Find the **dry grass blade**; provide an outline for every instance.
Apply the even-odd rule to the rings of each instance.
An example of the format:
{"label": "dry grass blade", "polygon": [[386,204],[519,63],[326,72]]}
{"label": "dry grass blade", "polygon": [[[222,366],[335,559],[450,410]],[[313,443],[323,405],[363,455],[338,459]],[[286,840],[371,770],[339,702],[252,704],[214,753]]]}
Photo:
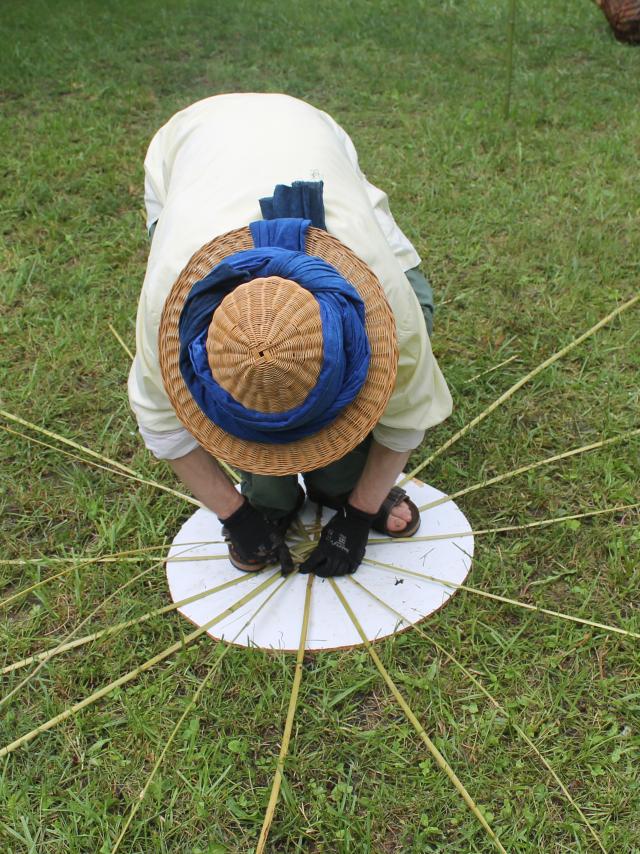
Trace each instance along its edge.
{"label": "dry grass blade", "polygon": [[479,378],[500,369],[518,358],[516,354],[507,359],[487,369],[476,374],[467,380],[466,379],[465,384],[469,384]]}
{"label": "dry grass blade", "polygon": [[108,327],[118,342],[133,362],[134,356],[132,352],[111,323],[108,323]]}
{"label": "dry grass blade", "polygon": [[368,544],[372,545],[394,543],[427,542],[446,539],[457,539],[472,536],[474,537],[499,533],[513,532],[551,525],[564,522],[630,510],[637,510],[640,506],[640,502],[631,504],[622,505],[581,513],[549,518],[519,525],[506,526],[468,531],[419,536],[415,536],[408,538],[392,538],[388,537],[370,538]]}
{"label": "dry grass blade", "polygon": [[622,442],[640,435],[640,427],[609,439],[596,442],[566,451],[488,479],[418,507],[420,511],[427,510],[481,489],[507,480],[522,474],[567,458]]}
{"label": "dry grass blade", "polygon": [[180,716],[166,742],[160,755],[150,772],[144,785],[131,809],[123,827],[110,853],[116,854],[132,821],[142,804],[148,790],[169,749],[187,716],[196,705],[203,691],[218,669],[222,661],[231,648],[233,644],[267,604],[293,575],[293,574],[281,582],[265,599],[242,626],[218,656],[205,676]]}
{"label": "dry grass blade", "polygon": [[273,819],[279,795],[284,769],[284,765],[288,751],[298,699],[302,675],[303,662],[309,623],[311,595],[314,576],[309,574],[307,581],[303,615],[299,644],[297,653],[294,677],[280,751],[269,800],[255,854],[264,854],[269,832]]}
{"label": "dry grass blade", "polygon": [[401,620],[407,625],[411,626],[418,634],[430,643],[468,678],[483,694],[505,717],[518,734],[534,752],[544,766],[549,772],[569,802],[575,809],[603,853],[608,854],[596,832],[579,806],[555,771],[531,739],[524,731],[510,714],[473,674],[439,643],[424,631],[421,626],[406,617],[350,575],[349,580]]}
{"label": "dry grass blade", "polygon": [[185,648],[199,638],[217,623],[246,604],[274,583],[281,574],[275,571],[271,576],[243,597],[197,629],[163,650],[142,664],[47,721],[4,747],[0,748],[0,758],[13,752],[20,747],[34,739],[40,733],[48,731],[121,686],[129,682],[178,651]]}
{"label": "dry grass blade", "polygon": [[199,507],[204,506],[198,501],[190,496],[157,482],[144,478],[136,471],[110,458],[96,452],[91,449],[61,435],[41,427],[4,410],[0,410],[0,416],[19,424],[41,434],[81,451],[91,457],[97,459],[124,474],[143,483],[154,487],[187,501]]}
{"label": "dry grass blade", "polygon": [[523,386],[545,369],[560,359],[609,322],[636,304],[640,299],[640,292],[629,300],[618,307],[585,332],[543,362],[523,377],[499,397],[488,407],[451,437],[402,480],[402,485],[418,474],[474,427],[481,422],[511,397]]}
{"label": "dry grass blade", "polygon": [[509,119],[512,92],[513,78],[513,63],[515,32],[516,6],[516,0],[509,0],[509,10],[507,40],[507,76],[504,109],[504,117],[505,121]]}
{"label": "dry grass blade", "polygon": [[127,628],[133,627],[149,620],[154,617],[169,613],[182,607],[249,580],[252,576],[247,573],[217,586],[151,611],[126,621],[118,623],[67,643],[63,643],[50,650],[39,652],[29,657],[6,666],[0,671],[0,675],[4,675],[27,666],[32,663],[72,650],[104,637],[112,635]]}
{"label": "dry grass blade", "polygon": [[407,703],[378,656],[343,593],[334,579],[329,580],[334,591],[348,615],[366,647],[380,674],[404,713],[428,749],[438,765],[447,776],[500,852],[507,854],[491,827],[466,789],[446,760],[427,734],[424,728]]}
{"label": "dry grass blade", "polygon": [[386,570],[401,573],[437,583],[456,590],[462,590],[469,593],[503,603],[515,606],[523,609],[540,613],[607,631],[636,639],[640,639],[639,633],[568,614],[544,608],[478,589],[464,584],[460,584],[403,567],[374,560],[365,556],[363,562]]}

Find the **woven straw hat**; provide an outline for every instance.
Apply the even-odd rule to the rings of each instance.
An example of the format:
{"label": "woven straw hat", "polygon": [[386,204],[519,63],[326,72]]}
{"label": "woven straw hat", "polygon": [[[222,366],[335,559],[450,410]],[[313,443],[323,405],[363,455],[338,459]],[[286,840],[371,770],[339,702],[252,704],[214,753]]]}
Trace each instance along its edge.
{"label": "woven straw hat", "polygon": [[[365,305],[365,322],[371,353],[367,378],[354,400],[330,423],[311,435],[286,444],[272,444],[241,439],[220,428],[199,407],[185,383],[179,368],[180,343],[178,329],[182,308],[193,285],[205,277],[217,264],[238,251],[254,248],[249,228],[241,228],[217,237],[194,254],[174,284],[164,305],[159,330],[159,359],[164,386],[179,419],[204,448],[213,455],[241,469],[258,474],[282,475],[314,470],[342,458],[368,435],[381,417],[395,385],[398,355],[395,321],[381,286],[371,269],[340,241],[319,228],[308,228],[305,251],[330,263],[358,291]],[[207,335],[207,356],[214,379],[244,407],[268,413],[281,412],[300,405],[317,381],[323,359],[323,339],[319,308],[314,296],[295,282],[274,276],[240,285],[224,298],[213,316]]]}

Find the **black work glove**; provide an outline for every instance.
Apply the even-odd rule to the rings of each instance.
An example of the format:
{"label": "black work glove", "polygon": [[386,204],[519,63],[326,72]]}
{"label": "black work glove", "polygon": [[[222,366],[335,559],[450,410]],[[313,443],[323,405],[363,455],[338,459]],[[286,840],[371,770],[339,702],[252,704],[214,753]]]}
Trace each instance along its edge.
{"label": "black work glove", "polygon": [[323,528],[318,545],[300,567],[301,573],[311,573],[324,578],[351,574],[358,568],[364,555],[371,523],[376,514],[368,514],[347,503]]}
{"label": "black work glove", "polygon": [[230,540],[232,546],[238,557],[243,563],[261,565],[268,563],[280,563],[283,573],[287,574],[293,570],[293,562],[282,531],[278,529],[277,522],[271,521],[258,511],[245,499],[244,503],[230,516],[225,519],[219,519],[223,524],[223,535]]}

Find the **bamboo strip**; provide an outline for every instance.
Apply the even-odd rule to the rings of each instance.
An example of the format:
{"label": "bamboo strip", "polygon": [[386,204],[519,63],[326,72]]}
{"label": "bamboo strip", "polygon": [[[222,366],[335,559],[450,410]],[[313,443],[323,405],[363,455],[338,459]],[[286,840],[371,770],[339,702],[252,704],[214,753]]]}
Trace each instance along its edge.
{"label": "bamboo strip", "polygon": [[51,658],[58,654],[60,648],[65,646],[75,635],[79,630],[91,620],[106,603],[110,601],[134,583],[149,573],[164,562],[164,559],[156,562],[128,580],[110,594],[79,623],[67,635],[62,642],[38,663],[34,670],[30,673],[12,689],[0,699],[0,708],[32,680],[38,674]]}
{"label": "bamboo strip", "polygon": [[[64,454],[76,460],[101,469],[162,490],[181,498],[199,507],[205,506],[193,497],[157,482],[143,477],[138,473],[126,466],[101,455],[58,434],[53,433],[9,414],[1,409],[0,414],[9,418],[13,418],[24,425],[64,442],[102,460],[110,463],[112,467],[108,467],[69,453],[52,445],[39,441],[27,434],[12,430],[5,425],[0,425],[4,429],[28,440]],[[233,482],[240,483],[240,478],[236,471],[225,462],[216,458],[217,463],[228,475]]]}
{"label": "bamboo strip", "polygon": [[518,381],[499,397],[487,408],[458,431],[412,471],[400,483],[405,483],[418,474],[474,427],[481,422],[497,408],[505,402],[523,386],[545,369],[560,359],[609,322],[636,304],[640,299],[640,292],[626,302],[622,304],[577,338],[548,358]]}
{"label": "bamboo strip", "polygon": [[133,362],[134,356],[132,352],[116,330],[111,323],[108,323],[108,327],[116,339],[122,347],[126,353]]}
{"label": "bamboo strip", "polygon": [[[56,564],[65,563],[76,569],[82,564],[86,563],[88,559],[79,556],[63,557],[52,556],[48,557],[21,559],[0,559],[0,565],[27,566],[46,564]],[[170,544],[165,545],[145,547],[137,550],[141,554],[125,557],[119,557],[112,555],[101,555],[91,559],[91,563],[102,564],[137,562],[152,559],[156,555],[150,555],[149,552],[166,551]],[[198,546],[223,544],[225,540],[213,540],[188,543],[174,544],[178,546]],[[201,559],[194,554],[193,558],[165,558],[169,560],[175,560],[180,561]]]}
{"label": "bamboo strip", "polygon": [[144,478],[136,471],[110,458],[96,452],[91,449],[61,435],[46,429],[10,413],[5,410],[0,409],[0,416],[61,442],[109,465],[147,485],[153,486],[189,502],[201,508],[203,504],[190,496],[157,482]]}
{"label": "bamboo strip", "polygon": [[66,652],[89,643],[93,641],[147,621],[156,616],[163,615],[250,579],[252,574],[245,573],[229,581],[223,583],[215,587],[145,613],[139,617],[118,623],[93,633],[61,645],[53,649],[40,652],[5,667],[0,671],[0,675],[4,675],[26,666],[36,661]]}
{"label": "bamboo strip", "polygon": [[413,571],[403,567],[374,560],[365,556],[363,562],[387,570],[402,573],[444,585],[453,589],[466,591],[485,598],[533,611],[560,618],[569,621],[630,637],[640,640],[640,634],[632,631],[582,618],[553,610],[547,609],[475,588],[464,584],[460,584],[433,576]]}
{"label": "bamboo strip", "polygon": [[575,809],[603,853],[608,854],[600,839],[591,824],[558,775],[535,744],[513,717],[471,672],[437,641],[433,638],[417,623],[410,620],[352,576],[347,576],[350,581],[387,609],[406,624],[411,626],[418,634],[429,642],[464,674],[505,717],[520,736],[534,752],[542,763],[552,776],[569,802]]}
{"label": "bamboo strip", "polygon": [[[111,593],[78,624],[72,630],[58,646],[52,650],[48,655],[41,659],[35,669],[7,694],[0,699],[0,707],[25,686],[35,677],[51,658],[59,653],[60,647],[64,647],[76,634],[86,624],[100,611],[105,604],[113,599],[135,582],[166,562],[163,557],[130,579]],[[228,554],[209,556],[210,560],[228,559]],[[180,560],[179,556],[175,559]]]}
{"label": "bamboo strip", "polygon": [[0,608],[8,607],[11,603],[20,598],[49,583],[67,575],[75,569],[81,569],[86,566],[93,564],[95,560],[87,560],[78,564],[74,564],[59,572],[29,586],[13,594],[0,602]]}
{"label": "bamboo strip", "polygon": [[[13,601],[52,581],[56,580],[68,574],[74,570],[81,569],[85,566],[96,563],[117,563],[121,561],[139,562],[146,559],[153,559],[157,556],[120,557],[117,552],[113,554],[89,559],[78,559],[80,563],[73,563],[75,559],[55,558],[50,558],[27,560],[8,560],[0,561],[0,564],[14,564],[21,565],[29,563],[41,563],[46,560],[57,562],[71,561],[71,565],[65,569],[38,582],[16,593],[0,602],[0,608],[7,606]],[[162,560],[174,563],[219,560],[227,557],[227,555],[214,554],[216,555],[194,555],[185,557],[173,556],[169,558],[165,556]],[[225,540],[213,540],[188,543],[182,543],[174,544],[178,547],[223,544]],[[162,546],[153,546],[124,552],[123,555],[128,555],[135,552],[155,551],[166,547]],[[304,549],[307,543],[291,546],[292,553],[297,553],[297,549]]]}
{"label": "bamboo strip", "polygon": [[302,676],[303,662],[308,630],[312,587],[314,575],[310,574],[307,580],[303,615],[299,645],[297,653],[294,677],[283,736],[276,769],[269,800],[255,854],[264,854],[268,836],[273,819],[278,799],[284,771],[284,765],[288,752]]}
{"label": "bamboo strip", "polygon": [[388,537],[370,538],[367,544],[372,545],[392,543],[427,542],[446,539],[456,539],[471,536],[475,537],[483,535],[519,531],[539,527],[548,526],[557,523],[585,518],[627,510],[634,510],[640,508],[640,502],[631,504],[622,505],[581,513],[549,518],[524,524],[468,531],[419,536],[414,536],[407,538],[394,538]]}
{"label": "bamboo strip", "polygon": [[239,483],[241,479],[237,472],[228,464],[219,458],[215,458],[217,463],[227,474],[234,483]]}
{"label": "bamboo strip", "polygon": [[37,439],[23,432],[11,428],[4,424],[0,424],[0,428],[7,432],[36,444],[54,451],[71,459],[123,477],[135,481],[155,485],[155,482],[150,482],[115,468],[103,465],[92,460],[86,459],[77,454],[72,453],[63,449]]}
{"label": "bamboo strip", "polygon": [[[640,508],[640,503],[634,503],[575,514],[535,521],[530,523],[469,531],[455,532],[406,538],[375,537],[369,539],[368,544],[372,545],[392,543],[426,542],[467,537],[519,531],[542,526],[547,526],[563,522]],[[0,608],[48,582],[54,580],[71,571],[74,566],[13,595],[0,603]],[[137,549],[83,561],[87,564],[98,562],[115,562],[118,558],[141,550]],[[38,558],[30,560],[0,560],[0,564],[25,564],[29,562],[37,563],[47,561],[63,561],[68,559],[60,558]],[[177,544],[177,546],[215,544],[220,541],[204,541],[196,543],[185,543]],[[303,553],[307,544],[300,544],[301,557]],[[147,548],[154,551],[156,546]],[[82,564],[77,564],[76,568],[81,568]],[[189,560],[196,558],[185,558]]]}
{"label": "bamboo strip", "polygon": [[439,767],[447,776],[500,852],[507,854],[494,832],[470,795],[442,754],[427,734],[424,728],[411,709],[389,674],[373,647],[356,616],[334,578],[329,579],[334,591],[348,615],[366,647],[380,674],[402,710],[430,752]]}
{"label": "bamboo strip", "polygon": [[[121,558],[147,551],[154,551],[163,547],[161,546],[153,546],[127,550],[120,552],[97,558],[79,559],[79,563],[72,563],[67,569],[46,578],[0,601],[0,608],[6,607],[17,599],[50,582],[62,577],[75,569],[81,569],[89,565],[100,562],[108,559],[108,562],[116,562]],[[201,543],[185,543],[179,545],[199,545]],[[11,560],[6,560],[1,563],[8,564],[12,564]],[[35,563],[43,562],[39,559],[34,559]]]}
{"label": "bamboo strip", "polygon": [[289,528],[289,533],[297,533],[302,541],[307,542],[311,541],[311,536],[309,532],[298,516],[296,517],[290,529]]}
{"label": "bamboo strip", "polygon": [[420,511],[427,510],[494,484],[507,480],[519,475],[570,457],[618,443],[640,435],[640,427],[612,438],[592,443],[560,453],[536,462],[523,466],[460,490],[454,493],[425,504],[419,507]]}
{"label": "bamboo strip", "polygon": [[160,755],[150,772],[144,785],[131,809],[123,827],[111,850],[111,854],[116,854],[134,817],[141,806],[151,783],[155,776],[186,717],[196,705],[204,689],[218,669],[222,661],[235,642],[260,612],[283,586],[292,575],[284,579],[265,599],[242,626],[220,653],[203,679],[176,723],[164,746]]}
{"label": "bamboo strip", "polygon": [[167,658],[175,652],[185,648],[195,641],[216,624],[246,604],[274,583],[281,574],[276,572],[254,589],[218,615],[179,641],[174,643],[142,664],[47,721],[14,741],[0,748],[0,758],[13,752],[24,744],[29,742],[42,732],[46,732],[121,686],[133,680],[139,675]]}

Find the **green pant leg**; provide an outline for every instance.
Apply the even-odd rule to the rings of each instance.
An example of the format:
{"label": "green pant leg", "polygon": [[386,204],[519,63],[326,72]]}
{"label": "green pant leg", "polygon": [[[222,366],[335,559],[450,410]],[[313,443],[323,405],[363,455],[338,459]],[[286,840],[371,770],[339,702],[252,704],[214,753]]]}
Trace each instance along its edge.
{"label": "green pant leg", "polygon": [[[280,518],[295,508],[298,498],[298,480],[295,475],[277,476],[255,474],[241,471],[241,491],[254,507],[272,518]],[[339,460],[324,467],[304,474],[304,479],[307,487],[332,497],[342,496],[351,492],[358,480],[366,462],[371,440],[369,435],[360,445]]]}
{"label": "green pant leg", "polygon": [[405,271],[405,275],[416,295],[420,304],[425,320],[429,337],[432,337],[434,309],[434,300],[433,291],[428,280],[419,267],[416,267]]}
{"label": "green pant leg", "polygon": [[248,499],[252,506],[274,519],[284,516],[295,508],[298,496],[298,478],[294,475],[277,476],[271,475],[260,475],[241,471],[241,492]]}
{"label": "green pant leg", "polygon": [[349,494],[356,484],[363,470],[368,454],[372,439],[369,435],[365,440],[350,452],[340,459],[324,467],[303,474],[307,488],[331,497],[337,497]]}

